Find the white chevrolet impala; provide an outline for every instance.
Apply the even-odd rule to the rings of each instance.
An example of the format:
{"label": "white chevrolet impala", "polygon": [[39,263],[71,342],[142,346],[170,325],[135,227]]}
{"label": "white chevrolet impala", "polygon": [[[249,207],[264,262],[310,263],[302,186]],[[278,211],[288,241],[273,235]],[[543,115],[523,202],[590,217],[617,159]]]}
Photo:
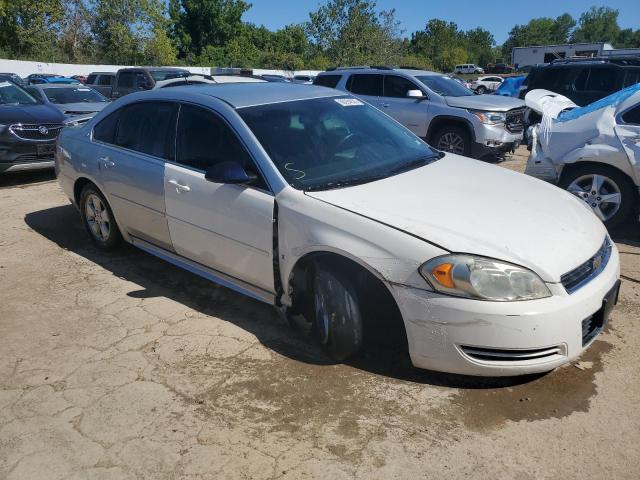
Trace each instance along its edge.
{"label": "white chevrolet impala", "polygon": [[341,361],[355,355],[380,332],[405,338],[413,365],[428,369],[474,375],[513,375],[547,371],[578,357],[605,326],[619,288],[619,257],[601,221],[575,196],[536,179],[456,155],[439,153],[384,113],[342,92],[313,86],[271,83],[179,87],[130,95],[109,106],[87,124],[62,131],[57,145],[56,166],[60,185],[77,206],[90,237],[98,248],[111,249],[122,239],[169,262],[277,307],[297,322],[305,322],[329,355]]}

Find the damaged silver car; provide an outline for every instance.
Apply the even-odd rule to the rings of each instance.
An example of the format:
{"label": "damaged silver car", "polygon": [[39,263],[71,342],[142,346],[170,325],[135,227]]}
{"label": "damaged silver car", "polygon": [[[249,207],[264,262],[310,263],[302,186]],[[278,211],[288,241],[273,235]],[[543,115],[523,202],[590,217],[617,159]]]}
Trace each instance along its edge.
{"label": "damaged silver car", "polygon": [[636,84],[584,107],[579,108],[568,98],[546,90],[532,90],[525,98],[526,106],[543,115],[541,123],[530,128],[531,152],[525,173],[556,184],[572,193],[585,202],[608,228],[618,226],[637,211],[640,185],[640,84]]}

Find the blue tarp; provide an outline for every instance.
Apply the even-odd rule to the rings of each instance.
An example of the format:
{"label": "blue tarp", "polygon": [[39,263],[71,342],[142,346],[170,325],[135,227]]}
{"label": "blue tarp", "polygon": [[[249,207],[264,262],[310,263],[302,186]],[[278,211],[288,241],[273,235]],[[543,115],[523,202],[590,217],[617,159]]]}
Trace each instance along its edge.
{"label": "blue tarp", "polygon": [[517,98],[519,94],[520,88],[526,76],[518,76],[514,77],[506,77],[494,94],[499,95],[513,97]]}
{"label": "blue tarp", "polygon": [[640,83],[633,85],[625,88],[599,100],[583,107],[576,108],[563,112],[558,116],[557,121],[562,122],[572,120],[584,115],[609,106],[616,106],[631,96],[640,91]]}

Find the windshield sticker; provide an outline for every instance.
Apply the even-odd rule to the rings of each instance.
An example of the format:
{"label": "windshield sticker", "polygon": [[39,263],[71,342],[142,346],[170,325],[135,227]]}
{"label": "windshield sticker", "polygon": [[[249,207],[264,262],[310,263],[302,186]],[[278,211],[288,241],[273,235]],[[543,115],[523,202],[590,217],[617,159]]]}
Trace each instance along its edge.
{"label": "windshield sticker", "polygon": [[10,82],[6,81],[4,82],[0,82],[0,87],[5,87],[10,86],[13,84]]}
{"label": "windshield sticker", "polygon": [[78,88],[77,91],[87,92],[91,91],[90,89],[86,88]]}
{"label": "windshield sticker", "polygon": [[337,103],[345,107],[350,106],[362,106],[363,104],[364,103],[354,98],[336,98],[338,99],[334,99]]}

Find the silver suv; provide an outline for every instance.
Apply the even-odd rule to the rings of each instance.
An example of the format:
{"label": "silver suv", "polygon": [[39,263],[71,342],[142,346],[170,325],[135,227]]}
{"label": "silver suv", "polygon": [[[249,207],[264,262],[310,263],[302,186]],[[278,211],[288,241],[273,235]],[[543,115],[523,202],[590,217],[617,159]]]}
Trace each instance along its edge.
{"label": "silver suv", "polygon": [[524,102],[518,99],[493,95],[478,95],[450,77],[435,72],[384,67],[369,68],[352,67],[332,70],[319,74],[314,84],[350,92],[391,116],[438,149],[475,158],[494,157],[515,149],[522,141],[523,127]]}

